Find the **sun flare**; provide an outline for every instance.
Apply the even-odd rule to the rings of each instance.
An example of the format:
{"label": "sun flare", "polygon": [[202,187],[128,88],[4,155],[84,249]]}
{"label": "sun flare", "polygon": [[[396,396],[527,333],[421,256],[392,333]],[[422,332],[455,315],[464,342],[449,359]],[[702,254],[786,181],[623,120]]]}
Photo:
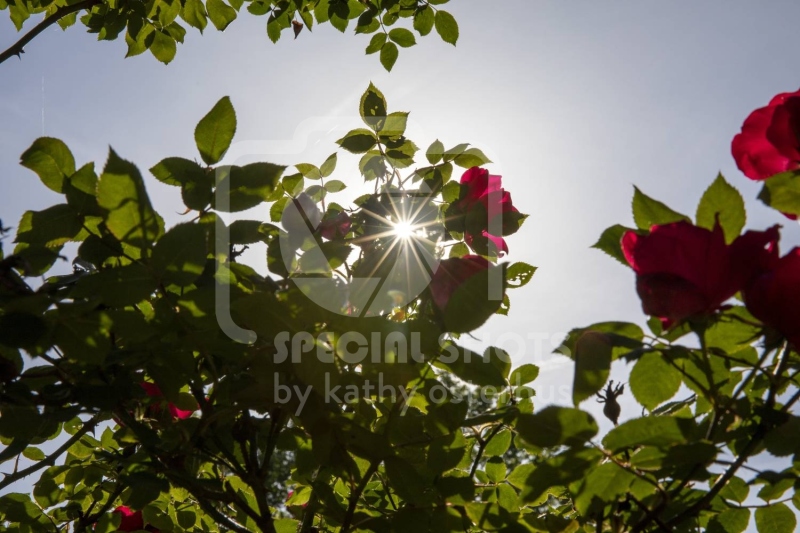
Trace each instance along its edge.
{"label": "sun flare", "polygon": [[397,239],[407,239],[411,238],[414,234],[416,230],[415,226],[409,221],[401,221],[393,225],[393,232]]}

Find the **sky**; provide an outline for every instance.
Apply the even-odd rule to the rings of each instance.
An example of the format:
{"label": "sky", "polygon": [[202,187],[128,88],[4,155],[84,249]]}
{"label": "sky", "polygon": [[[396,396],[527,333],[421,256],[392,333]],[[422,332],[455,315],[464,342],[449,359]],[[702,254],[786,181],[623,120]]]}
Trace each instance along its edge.
{"label": "sky", "polygon": [[[0,66],[0,220],[15,226],[25,210],[46,208],[57,200],[32,173],[18,165],[18,156],[41,134],[63,139],[81,164],[93,160],[102,169],[109,145],[144,171],[167,156],[198,157],[193,142],[194,125],[222,95],[229,95],[238,113],[238,131],[230,153],[264,150],[261,159],[286,164],[303,161],[320,164],[335,148],[336,132],[354,122],[358,99],[371,80],[384,92],[391,110],[411,111],[409,137],[423,148],[438,137],[448,146],[467,141],[487,152],[519,210],[530,215],[521,231],[509,239],[509,261],[525,261],[540,268],[529,285],[512,293],[510,316],[494,318],[475,334],[477,346],[504,339],[516,365],[532,361],[544,369],[535,385],[541,403],[570,403],[571,362],[549,354],[568,329],[606,320],[644,322],[631,271],[591,246],[606,227],[617,223],[632,225],[630,210],[633,186],[691,216],[703,191],[720,171],[747,199],[749,229],[783,223],[783,250],[800,243],[800,228],[755,200],[760,187],[738,172],[730,154],[730,142],[746,116],[777,93],[800,87],[800,65],[794,40],[800,4],[786,0],[759,3],[740,0],[709,0],[702,2],[511,0],[500,3],[454,0],[445,7],[459,20],[460,38],[455,48],[430,35],[402,53],[391,74],[384,71],[376,56],[363,55],[370,37],[342,34],[326,24],[293,40],[286,33],[275,46],[266,38],[265,19],[245,13],[222,34],[209,27],[202,36],[191,28],[173,63],[164,67],[149,54],[126,59],[124,41],[98,43],[80,27],[49,30],[29,44],[20,62],[15,57]],[[180,194],[148,177],[149,195],[170,226],[181,220]],[[359,182],[354,160],[340,159],[338,178],[354,186]],[[5,12],[0,20],[0,50],[18,37]],[[626,394],[621,419],[637,416],[640,410]],[[618,362],[611,375],[623,380],[630,369]],[[590,400],[584,404],[604,424],[599,406]]]}

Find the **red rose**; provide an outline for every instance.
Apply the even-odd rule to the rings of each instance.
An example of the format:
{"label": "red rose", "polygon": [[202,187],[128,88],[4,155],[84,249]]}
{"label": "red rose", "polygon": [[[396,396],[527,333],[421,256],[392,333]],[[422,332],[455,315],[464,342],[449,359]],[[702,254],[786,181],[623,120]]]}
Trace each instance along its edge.
{"label": "red rose", "polygon": [[732,143],[732,152],[738,167],[749,178],[755,180],[763,180],[780,173],[800,168],[800,140],[797,135],[800,131],[800,91],[792,93],[783,93],[774,97],[767,106],[753,111],[743,124],[741,133],[735,136]]}
{"label": "red rose", "polygon": [[625,232],[621,244],[626,259],[637,275],[637,289],[645,313],[660,318],[667,327],[692,316],[712,313],[756,276],[777,259],[778,226],[763,232],[749,231],[727,246],[721,226],[717,225],[713,231],[683,221],[669,224],[653,226],[647,236],[633,231]]}
{"label": "red rose", "polygon": [[130,532],[144,529],[144,523],[141,511],[134,511],[126,506],[119,506],[112,512],[121,515],[121,520],[118,529],[119,531]]}
{"label": "red rose", "polygon": [[800,313],[798,313],[798,302],[800,302],[800,248],[794,248],[787,255],[775,262],[772,268],[756,278],[744,292],[744,297],[747,308],[753,315],[764,323],[778,331],[796,347],[800,347]]}
{"label": "red rose", "polygon": [[472,276],[489,268],[490,264],[488,260],[483,257],[475,255],[469,255],[459,258],[452,258],[441,261],[429,284],[430,291],[434,302],[439,309],[444,311],[450,299],[457,289]]}
{"label": "red rose", "polygon": [[503,236],[513,233],[518,229],[519,213],[512,203],[510,194],[501,188],[501,176],[490,175],[488,170],[473,166],[462,175],[460,182],[463,186],[461,196],[456,204],[455,214],[463,217],[463,228],[456,228],[457,231],[463,231],[466,244],[480,253],[488,252],[489,248],[488,243],[491,242],[499,255],[509,252]]}
{"label": "red rose", "polygon": [[351,227],[351,218],[343,211],[342,211],[333,216],[322,220],[318,227],[319,234],[324,238],[330,240],[346,236],[349,232]]}
{"label": "red rose", "polygon": [[[173,419],[185,419],[190,417],[195,410],[196,409],[188,410],[181,410],[176,405],[171,402],[168,402],[168,409]],[[155,398],[163,398],[163,395],[159,387],[153,383],[142,381],[140,385],[148,396]]]}

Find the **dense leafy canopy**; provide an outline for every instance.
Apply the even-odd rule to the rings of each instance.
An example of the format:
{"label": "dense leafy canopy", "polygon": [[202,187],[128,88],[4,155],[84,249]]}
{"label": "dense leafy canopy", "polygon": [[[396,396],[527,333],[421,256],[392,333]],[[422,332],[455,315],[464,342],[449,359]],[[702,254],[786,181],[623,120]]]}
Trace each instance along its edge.
{"label": "dense leafy canopy", "polygon": [[90,33],[96,33],[99,40],[125,39],[128,48],[127,57],[138,55],[149,50],[157,60],[166,64],[172,61],[177,52],[177,43],[183,43],[188,26],[202,33],[210,23],[219,31],[224,31],[245,9],[252,15],[266,17],[266,34],[274,44],[289,28],[297,39],[304,29],[311,31],[314,26],[329,23],[343,33],[350,27],[358,34],[372,35],[366,48],[366,54],[379,54],[380,63],[389,71],[398,59],[399,49],[417,45],[415,33],[423,38],[434,30],[445,42],[455,45],[459,36],[458,24],[453,16],[440,6],[449,0],[245,0],[186,0],[84,0],[76,2],[65,0],[0,0],[0,10],[6,10],[18,31],[31,16],[45,14],[44,19],[7,50],[0,54],[0,62],[24,52],[23,47],[44,29],[56,23],[64,30],[80,21]]}
{"label": "dense leafy canopy", "polygon": [[[525,223],[480,148],[434,142],[423,153],[405,134],[408,112],[391,112],[382,91],[370,84],[358,104],[364,124],[336,141],[342,150],[360,156],[358,171],[374,189],[345,207],[337,195],[350,184],[331,178],[340,157],[286,167],[265,162],[220,165],[236,133],[237,117],[230,99],[222,97],[193,130],[199,158],[168,157],[149,170],[156,179],[181,191],[186,220],[169,228],[150,200],[140,169],[112,150],[100,173],[91,162],[79,167],[67,145],[55,138],[36,139],[20,161],[64,200],[48,209],[26,212],[17,225],[14,251],[0,250],[0,489],[0,523],[6,531],[122,531],[407,532],[744,531],[752,522],[760,533],[795,531],[800,482],[798,317],[793,306],[800,294],[799,250],[779,256],[777,228],[746,232],[743,197],[720,175],[700,197],[694,220],[635,188],[631,229],[618,224],[604,231],[594,246],[633,269],[649,327],[611,320],[572,330],[557,351],[575,361],[573,406],[534,406],[536,365],[513,367],[507,353],[495,346],[474,354],[459,341],[495,314],[509,313],[511,291],[532,281],[535,266],[505,261],[506,240]],[[42,13],[68,27],[83,10],[82,23],[105,40],[124,32],[131,55],[147,50],[168,63],[184,33],[180,20],[203,31],[209,19],[220,31],[234,20],[243,3],[187,2],[0,2],[18,26],[31,14]],[[435,31],[455,45],[459,27],[438,1],[276,1],[248,2],[248,12],[268,16],[268,36],[329,21],[342,32],[353,19],[358,33],[374,33],[368,48],[390,70],[399,48],[416,44],[414,33],[393,23],[410,17],[419,36]],[[788,216],[800,213],[797,171],[791,163],[764,178],[761,200]],[[770,148],[764,127],[733,144],[741,168],[765,153],[787,158],[798,139],[790,137]],[[615,427],[604,435],[582,404],[596,397]],[[260,265],[237,262],[244,248],[259,243],[267,251]],[[642,407],[641,415],[621,414],[618,396],[630,393]],[[615,384],[608,377],[613,363],[631,365],[627,384]],[[794,108],[789,95],[768,106],[779,126],[788,120],[772,107]],[[266,207],[270,221],[246,218],[253,207]],[[58,276],[52,269],[70,258],[73,273]],[[760,454],[771,456],[768,470],[749,460]],[[23,480],[33,481],[31,493],[13,492]],[[1,245],[12,231],[0,224]]]}

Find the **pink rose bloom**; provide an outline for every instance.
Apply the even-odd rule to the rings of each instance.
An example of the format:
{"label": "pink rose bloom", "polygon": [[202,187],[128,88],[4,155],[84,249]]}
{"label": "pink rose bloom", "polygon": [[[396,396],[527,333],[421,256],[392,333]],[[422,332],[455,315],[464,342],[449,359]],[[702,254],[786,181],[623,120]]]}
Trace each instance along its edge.
{"label": "pink rose bloom", "polygon": [[794,248],[785,256],[781,258],[768,270],[759,276],[755,280],[744,292],[744,300],[749,311],[757,318],[767,325],[778,331],[796,347],[800,347],[800,313],[798,313],[798,302],[800,302],[800,248]]}
{"label": "pink rose bloom", "polygon": [[630,230],[623,235],[621,245],[626,259],[636,273],[636,286],[645,313],[659,318],[667,327],[690,317],[714,312],[727,300],[741,290],[757,275],[777,259],[779,234],[777,225],[764,232],[750,231],[738,237],[731,245],[726,244],[722,229],[717,225],[713,231],[683,221],[669,224],[653,226],[647,236]]}
{"label": "pink rose bloom", "polygon": [[467,190],[458,201],[457,208],[466,218],[464,233],[464,239],[467,245],[474,249],[477,240],[484,240],[492,242],[499,254],[508,253],[508,248],[503,236],[514,232],[516,228],[511,228],[505,223],[504,216],[508,213],[518,213],[517,209],[513,206],[510,193],[501,188],[502,176],[490,175],[488,170],[473,166],[462,175],[460,182]]}

